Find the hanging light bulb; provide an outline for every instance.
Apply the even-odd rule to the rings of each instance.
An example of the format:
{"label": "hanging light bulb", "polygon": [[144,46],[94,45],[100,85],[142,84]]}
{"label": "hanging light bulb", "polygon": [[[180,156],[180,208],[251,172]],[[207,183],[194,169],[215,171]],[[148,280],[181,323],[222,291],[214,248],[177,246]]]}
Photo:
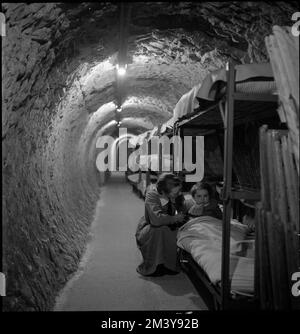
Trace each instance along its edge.
{"label": "hanging light bulb", "polygon": [[118,75],[120,76],[124,76],[126,73],[127,68],[127,64],[123,65],[121,65],[117,64],[116,66]]}

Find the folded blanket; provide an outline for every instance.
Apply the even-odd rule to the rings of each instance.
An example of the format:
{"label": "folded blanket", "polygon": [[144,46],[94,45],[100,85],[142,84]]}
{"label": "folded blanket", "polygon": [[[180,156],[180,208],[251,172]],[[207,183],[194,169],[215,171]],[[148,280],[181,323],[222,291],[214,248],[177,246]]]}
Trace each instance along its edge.
{"label": "folded blanket", "polygon": [[173,117],[176,121],[177,120],[183,116],[190,113],[199,106],[199,104],[196,98],[196,97],[201,86],[201,83],[192,88],[190,91],[183,95],[176,105],[173,112]]}

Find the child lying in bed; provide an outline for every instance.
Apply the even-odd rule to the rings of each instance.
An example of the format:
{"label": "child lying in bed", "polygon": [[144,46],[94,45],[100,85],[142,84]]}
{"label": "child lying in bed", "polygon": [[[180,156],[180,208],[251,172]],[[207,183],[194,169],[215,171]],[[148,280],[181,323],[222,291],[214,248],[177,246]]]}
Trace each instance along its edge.
{"label": "child lying in bed", "polygon": [[203,216],[211,216],[218,219],[222,219],[222,212],[220,209],[216,200],[211,197],[213,192],[211,186],[207,183],[198,183],[193,186],[191,190],[191,194],[193,198],[195,203],[189,208],[188,213],[189,217],[192,218]]}
{"label": "child lying in bed", "polygon": [[175,229],[182,226],[188,221],[193,218],[204,216],[210,216],[222,220],[222,212],[220,209],[216,200],[212,198],[212,189],[210,185],[206,183],[196,183],[191,190],[191,194],[194,200],[185,200],[183,195],[177,196],[175,205],[176,211],[184,214],[185,218],[183,222],[174,225],[169,229]]}

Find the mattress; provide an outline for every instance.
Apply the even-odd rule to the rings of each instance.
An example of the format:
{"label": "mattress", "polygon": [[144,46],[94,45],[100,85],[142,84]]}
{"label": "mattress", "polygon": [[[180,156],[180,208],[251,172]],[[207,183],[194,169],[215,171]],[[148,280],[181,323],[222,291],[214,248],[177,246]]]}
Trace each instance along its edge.
{"label": "mattress", "polygon": [[[270,63],[262,63],[256,64],[252,64],[236,65],[235,68],[236,72],[235,75],[236,91],[246,93],[263,93],[276,94],[276,87],[273,75],[273,72]],[[216,100],[218,97],[220,88],[226,86],[227,78],[227,73],[225,67],[215,71],[210,72],[204,79],[198,91],[196,96],[199,98],[212,101]]]}
{"label": "mattress", "polygon": [[[220,285],[221,279],[222,243],[222,221],[209,216],[203,216],[191,220],[179,229],[177,236],[177,246],[191,254],[196,263],[204,270],[213,284]],[[245,240],[248,229],[248,227],[232,219],[231,224],[230,253],[230,272],[229,276],[231,281],[231,292],[251,296],[254,291],[254,240]]]}

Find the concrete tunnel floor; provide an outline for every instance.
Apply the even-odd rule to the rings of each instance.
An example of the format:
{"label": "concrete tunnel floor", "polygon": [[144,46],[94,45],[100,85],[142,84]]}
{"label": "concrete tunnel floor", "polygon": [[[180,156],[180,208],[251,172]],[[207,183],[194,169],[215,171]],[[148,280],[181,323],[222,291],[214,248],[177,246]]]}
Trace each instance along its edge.
{"label": "concrete tunnel floor", "polygon": [[206,310],[207,307],[186,275],[182,272],[176,276],[167,275],[160,277],[143,277],[136,272],[136,267],[142,262],[142,257],[136,245],[135,238],[135,229],[138,221],[144,211],[144,201],[135,195],[130,185],[126,182],[124,173],[114,173],[103,188],[101,188],[100,198],[97,205],[93,222],[90,229],[90,239],[76,274],[71,278],[57,298],[54,311],[99,311],[152,310]]}

